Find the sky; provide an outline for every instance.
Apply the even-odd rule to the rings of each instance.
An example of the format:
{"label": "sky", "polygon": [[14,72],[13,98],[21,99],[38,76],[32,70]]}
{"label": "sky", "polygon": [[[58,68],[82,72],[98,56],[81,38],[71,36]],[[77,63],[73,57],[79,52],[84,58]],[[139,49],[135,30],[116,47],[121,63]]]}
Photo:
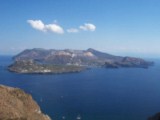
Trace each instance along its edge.
{"label": "sky", "polygon": [[160,0],[0,0],[0,55],[14,55],[20,52],[25,49],[37,48],[54,49],[84,49],[93,48],[105,52],[118,55],[130,55],[141,57],[141,56],[150,57],[160,57]]}

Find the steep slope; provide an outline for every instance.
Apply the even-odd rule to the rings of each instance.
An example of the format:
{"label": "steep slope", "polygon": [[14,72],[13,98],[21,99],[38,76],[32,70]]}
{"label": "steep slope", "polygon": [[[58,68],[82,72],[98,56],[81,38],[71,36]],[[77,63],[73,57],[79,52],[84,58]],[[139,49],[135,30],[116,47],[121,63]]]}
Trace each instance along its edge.
{"label": "steep slope", "polygon": [[40,109],[40,108],[37,104],[32,98],[31,95],[27,94],[23,91],[17,88],[14,88],[0,85],[0,120],[51,120],[48,116],[43,114]]}

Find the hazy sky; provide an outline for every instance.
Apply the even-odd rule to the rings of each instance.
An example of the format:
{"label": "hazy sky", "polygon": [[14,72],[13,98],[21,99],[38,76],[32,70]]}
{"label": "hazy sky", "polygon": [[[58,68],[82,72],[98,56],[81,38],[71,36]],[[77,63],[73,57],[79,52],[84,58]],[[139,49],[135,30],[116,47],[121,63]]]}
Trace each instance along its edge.
{"label": "hazy sky", "polygon": [[160,0],[0,0],[0,54],[15,54],[26,48],[46,48],[63,49],[67,48],[76,49],[82,49],[93,48],[107,52],[122,55],[135,55],[156,56],[160,56]]}

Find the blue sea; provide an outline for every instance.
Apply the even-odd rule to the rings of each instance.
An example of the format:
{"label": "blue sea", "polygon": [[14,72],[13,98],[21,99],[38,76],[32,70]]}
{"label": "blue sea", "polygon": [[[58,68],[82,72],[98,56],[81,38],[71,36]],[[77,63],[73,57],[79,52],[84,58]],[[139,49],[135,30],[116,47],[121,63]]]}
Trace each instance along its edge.
{"label": "blue sea", "polygon": [[78,119],[78,115],[81,120],[147,120],[148,117],[153,115],[158,112],[160,112],[160,60],[154,60],[155,64],[154,66],[148,69],[136,68],[104,69],[106,68],[95,68],[88,70],[83,71],[79,73],[57,74],[49,74],[45,75],[37,74],[18,74],[7,71],[7,66],[13,62],[10,56],[0,56],[0,84],[16,87],[23,89],[25,92],[30,93],[40,106],[42,111],[50,116],[54,120],[63,120],[65,117],[65,120],[74,120]]}

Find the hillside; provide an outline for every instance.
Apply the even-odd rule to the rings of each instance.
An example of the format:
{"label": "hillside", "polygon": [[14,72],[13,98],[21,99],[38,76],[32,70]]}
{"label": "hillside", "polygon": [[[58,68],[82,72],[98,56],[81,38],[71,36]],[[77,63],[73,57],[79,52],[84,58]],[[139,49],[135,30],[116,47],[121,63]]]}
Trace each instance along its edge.
{"label": "hillside", "polygon": [[35,102],[31,96],[32,95],[27,94],[23,91],[17,88],[8,87],[6,86],[0,85],[0,120],[51,120],[48,116],[43,114],[40,109],[40,108],[36,102]]}

